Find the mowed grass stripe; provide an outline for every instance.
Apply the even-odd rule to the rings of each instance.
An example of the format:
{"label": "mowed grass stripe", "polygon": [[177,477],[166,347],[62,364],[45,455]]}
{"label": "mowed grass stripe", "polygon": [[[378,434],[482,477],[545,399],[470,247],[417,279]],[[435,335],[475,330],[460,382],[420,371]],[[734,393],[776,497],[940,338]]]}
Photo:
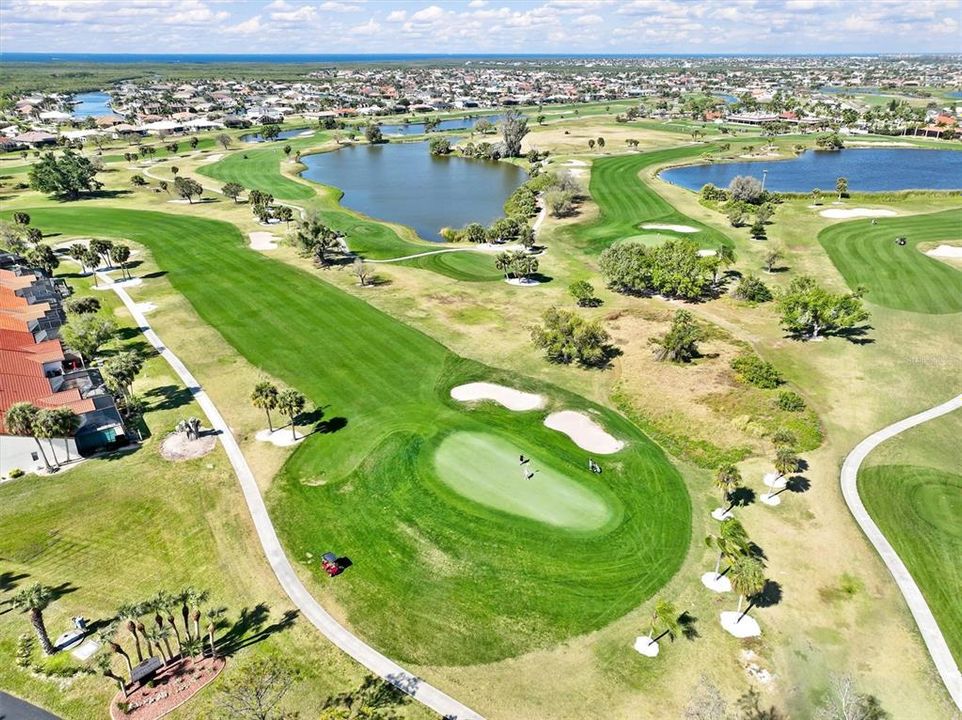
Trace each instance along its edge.
{"label": "mowed grass stripe", "polygon": [[863,469],[858,476],[858,491],[869,513],[892,544],[920,587],[957,662],[962,663],[962,579],[962,475],[916,465],[883,465]]}
{"label": "mowed grass stripe", "polygon": [[[818,240],[851,288],[865,287],[866,299],[876,304],[895,309],[930,314],[944,314],[962,312],[962,272],[919,251],[918,244],[962,240],[962,210],[951,210],[938,213],[894,218],[880,218],[875,225],[866,219],[832,225],[819,233]],[[901,236],[907,238],[907,245],[901,246],[894,241]]]}
{"label": "mowed grass stripe", "polygon": [[[359,633],[390,655],[412,663],[446,665],[488,662],[556,644],[573,635],[596,629],[624,615],[662,587],[679,568],[691,540],[690,502],[683,481],[658,447],[621,416],[562,390],[488,368],[455,355],[436,342],[306,272],[250,251],[239,231],[227,223],[162,213],[86,207],[30,208],[35,226],[68,236],[127,238],[146,245],[174,288],[252,364],[301,391],[343,429],[312,435],[293,453],[267,497],[273,520],[292,557],[327,582],[311,559],[330,549],[353,558],[355,565],[328,588]],[[574,532],[488,508],[452,491],[435,470],[434,451],[448,434],[459,431],[488,433],[530,455],[537,454],[557,472],[610,498],[613,506],[624,508],[619,521],[594,532]],[[545,428],[541,413],[513,413],[495,405],[466,406],[449,398],[452,385],[484,379],[547,395],[560,406],[588,411],[611,433],[627,442],[626,449],[605,460],[600,478],[585,470],[586,455],[561,433]]]}

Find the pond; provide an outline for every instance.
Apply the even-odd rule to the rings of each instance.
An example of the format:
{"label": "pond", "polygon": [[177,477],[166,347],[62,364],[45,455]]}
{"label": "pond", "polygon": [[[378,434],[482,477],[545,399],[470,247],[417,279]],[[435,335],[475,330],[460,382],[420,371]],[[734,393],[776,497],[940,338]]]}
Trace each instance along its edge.
{"label": "pond", "polygon": [[851,192],[872,192],[920,189],[950,190],[962,188],[962,151],[913,149],[873,148],[869,149],[847,149],[836,152],[809,151],[789,160],[703,164],[667,169],[660,173],[661,179],[697,192],[707,182],[725,188],[735,176],[748,175],[761,179],[767,170],[766,189],[781,192],[809,192],[816,187],[831,192],[838,177],[846,177]]}
{"label": "pond", "polygon": [[[441,131],[452,130],[471,130],[480,119],[485,119],[494,124],[498,123],[501,119],[501,115],[482,116],[457,118],[442,120],[436,129]],[[381,124],[381,130],[383,135],[415,135],[425,133],[424,121],[406,123]]]}
{"label": "pond", "polygon": [[315,182],[338,187],[344,191],[342,205],[369,216],[412,227],[423,240],[441,241],[439,231],[444,227],[461,227],[472,222],[487,224],[502,216],[504,200],[528,177],[522,169],[509,163],[468,159],[455,156],[438,157],[430,155],[427,142],[351,145],[329,152],[304,156],[301,162],[308,167],[301,176]]}
{"label": "pond", "polygon": [[[296,137],[313,135],[314,131],[304,127],[297,128],[280,131],[276,139],[278,141]],[[258,143],[267,141],[258,133],[249,133],[241,136],[240,140],[243,142],[254,143]]]}
{"label": "pond", "polygon": [[111,99],[108,94],[99,92],[77,94],[74,98],[73,118],[85,118],[90,116],[97,117],[115,114],[109,105]]}

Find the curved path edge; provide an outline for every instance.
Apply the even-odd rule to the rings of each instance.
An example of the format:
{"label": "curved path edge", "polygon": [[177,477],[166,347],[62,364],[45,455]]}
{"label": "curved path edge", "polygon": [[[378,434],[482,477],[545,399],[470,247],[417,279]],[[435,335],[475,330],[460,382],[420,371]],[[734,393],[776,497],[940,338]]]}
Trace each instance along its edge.
{"label": "curved path edge", "polygon": [[97,273],[105,285],[109,285],[122,301],[145,337],[175,371],[208,417],[212,427],[219,431],[219,437],[237,476],[263,551],[280,584],[293,603],[308,620],[335,645],[366,668],[442,716],[454,720],[484,720],[481,715],[411,673],[361,640],[334,619],[309,592],[300,580],[285,553],[274,528],[250,467],[228,425],[213,402],[184,364],[161,340],[125,289],[117,285],[106,273]]}
{"label": "curved path edge", "polygon": [[900,557],[868,513],[858,493],[857,484],[858,471],[865,458],[881,443],[911,428],[942,416],[962,407],[962,394],[946,402],[892,424],[863,439],[846,457],[841,469],[840,480],[844,498],[853,516],[878,553],[895,580],[914,618],[932,659],[955,705],[962,711],[962,674],[935,619],[920,589]]}

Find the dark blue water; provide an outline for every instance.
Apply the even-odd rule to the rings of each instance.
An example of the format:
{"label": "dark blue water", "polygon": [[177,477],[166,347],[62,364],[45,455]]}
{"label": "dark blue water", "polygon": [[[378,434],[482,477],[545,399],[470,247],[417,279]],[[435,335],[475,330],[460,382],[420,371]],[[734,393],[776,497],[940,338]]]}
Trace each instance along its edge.
{"label": "dark blue water", "polygon": [[739,98],[735,96],[730,94],[720,93],[713,93],[713,97],[721,99],[728,104],[734,104],[740,102]]}
{"label": "dark blue water", "polygon": [[761,179],[767,169],[766,189],[783,192],[808,192],[815,188],[832,191],[838,177],[847,177],[850,192],[895,191],[909,189],[962,189],[962,151],[880,148],[876,149],[848,149],[837,152],[822,152],[810,151],[790,160],[704,164],[667,169],[659,174],[663,179],[691,190],[700,190],[705,183],[712,183],[719,187],[726,187],[735,176],[748,175]]}
{"label": "dark blue water", "polygon": [[946,93],[946,97],[952,98],[955,99],[962,99],[962,92],[956,91],[952,92]]}
{"label": "dark blue water", "polygon": [[95,92],[79,94],[73,99],[79,102],[74,106],[73,117],[78,118],[85,118],[89,116],[98,117],[114,114],[109,106],[110,96],[105,93]]}
{"label": "dark blue water", "polygon": [[471,222],[489,223],[502,216],[504,200],[528,177],[523,170],[510,163],[476,160],[450,156],[438,157],[430,155],[426,142],[350,145],[334,151],[306,156],[301,161],[308,167],[301,176],[313,181],[341,188],[344,192],[342,204],[366,215],[411,227],[425,240],[440,240],[439,231],[444,227],[461,227]]}
{"label": "dark blue water", "polygon": [[[306,131],[308,128],[302,127],[286,130],[282,130],[277,136],[276,141],[284,140],[290,138],[295,137]],[[243,142],[258,143],[267,141],[258,133],[251,133],[240,136],[240,140]]]}
{"label": "dark blue water", "polygon": [[[409,123],[381,124],[381,130],[383,135],[415,135],[425,133],[425,126],[423,122],[413,122]],[[481,117],[470,117],[442,120],[434,129],[438,131],[457,130],[467,131],[473,129],[477,122],[482,119]],[[501,120],[502,115],[489,115],[483,117],[494,125]]]}

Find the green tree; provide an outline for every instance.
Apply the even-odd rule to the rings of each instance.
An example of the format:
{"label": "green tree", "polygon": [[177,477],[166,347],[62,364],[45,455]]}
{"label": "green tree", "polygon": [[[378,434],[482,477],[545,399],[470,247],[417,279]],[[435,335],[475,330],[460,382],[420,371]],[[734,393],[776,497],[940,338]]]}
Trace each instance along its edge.
{"label": "green tree", "polygon": [[832,293],[819,286],[814,278],[807,276],[794,278],[784,292],[779,295],[777,303],[783,327],[797,336],[806,336],[815,339],[822,335],[839,334],[865,323],[869,318],[869,312],[864,308],[860,292],[838,294]]}
{"label": "green tree", "polygon": [[267,123],[261,129],[260,134],[262,138],[268,141],[272,141],[277,138],[281,131],[279,125],[275,123]]}
{"label": "green tree", "polygon": [[847,195],[848,191],[848,180],[844,177],[837,178],[835,189],[838,195],[838,199],[840,200]]}
{"label": "green tree", "polygon": [[195,196],[199,198],[203,193],[203,187],[195,180],[181,176],[176,176],[174,183],[174,191],[181,197],[188,200],[191,205]]}
{"label": "green tree", "polygon": [[821,204],[822,192],[819,188],[815,188],[811,191],[811,195],[813,200],[813,204],[817,206]]}
{"label": "green tree", "polygon": [[18,402],[10,406],[7,410],[4,417],[4,424],[6,431],[15,436],[30,437],[34,439],[48,472],[53,469],[41,444],[38,432],[38,415],[40,409],[28,402]]}
{"label": "green tree", "polygon": [[598,303],[593,286],[585,280],[579,280],[568,286],[569,294],[574,297],[579,307],[588,307],[596,305]]}
{"label": "green tree", "polygon": [[49,638],[44,622],[43,613],[52,602],[56,599],[53,588],[38,583],[34,583],[16,593],[10,600],[10,604],[15,608],[28,613],[30,622],[34,629],[43,651],[47,655],[53,655],[56,651]]}
{"label": "green tree", "polygon": [[55,270],[59,265],[59,258],[51,247],[42,243],[31,248],[25,253],[25,257],[28,263],[33,266],[39,268],[48,276],[52,276]]}
{"label": "green tree", "polygon": [[287,660],[277,657],[261,656],[247,662],[233,671],[229,678],[219,684],[215,704],[219,712],[218,717],[224,720],[294,720],[294,714],[286,712],[282,707],[283,701],[288,692],[299,677],[299,673]]}
{"label": "green tree", "polygon": [[239,197],[244,191],[244,187],[236,182],[229,182],[222,187],[222,193],[226,196],[232,199],[237,203]]}
{"label": "green tree", "polygon": [[[761,561],[752,555],[747,554],[737,557],[731,566],[728,575],[732,588],[739,596],[738,606],[736,612],[741,612],[744,598],[758,594],[763,590],[766,580],[764,574],[764,569]],[[749,605],[736,622],[740,621],[753,605]]]}
{"label": "green tree", "polygon": [[750,545],[748,535],[741,523],[736,518],[727,518],[721,522],[718,535],[711,535],[706,538],[706,545],[718,552],[715,569],[716,578],[721,578],[724,573],[721,572],[721,563],[723,559],[731,566],[741,557],[749,554]]}
{"label": "green tree", "polygon": [[143,613],[140,605],[135,603],[126,603],[118,608],[116,613],[118,621],[122,622],[134,641],[136,654],[138,659],[138,663],[143,662],[144,658],[141,642],[138,629],[138,620]]}
{"label": "green tree", "polygon": [[67,311],[78,314],[93,314],[99,312],[101,305],[98,298],[91,296],[84,296],[80,297],[72,298],[66,302]]}
{"label": "green tree", "polygon": [[589,321],[567,310],[551,307],[542,316],[542,324],[531,329],[531,336],[535,345],[545,351],[546,356],[550,361],[565,364],[576,361],[585,366],[602,366],[607,362],[610,352],[610,336],[597,321]]}
{"label": "green tree", "polygon": [[329,263],[331,255],[344,251],[341,236],[335,231],[322,223],[318,215],[311,215],[298,222],[293,231],[291,238],[294,245],[302,255],[312,255],[317,266],[325,266]]}
{"label": "green tree", "polygon": [[111,320],[95,315],[82,315],[71,319],[61,327],[60,334],[65,344],[80,356],[81,361],[85,367],[87,362],[93,359],[102,346],[115,337],[116,326]]}
{"label": "green tree", "polygon": [[523,139],[529,131],[527,118],[516,109],[510,108],[503,115],[500,124],[503,148],[502,156],[508,158],[521,156],[521,144]]}
{"label": "green tree", "polygon": [[685,310],[677,310],[669,330],[663,337],[653,338],[649,341],[656,346],[654,351],[656,359],[660,361],[669,361],[679,363],[688,363],[699,355],[697,343],[703,338],[703,333],[697,324],[692,314]]}
{"label": "green tree", "polygon": [[267,415],[270,433],[274,431],[272,423],[271,410],[278,408],[278,400],[279,392],[277,386],[266,380],[262,380],[257,383],[254,388],[251,395],[251,401],[254,406],[265,411]]}
{"label": "green tree", "polygon": [[289,159],[292,149],[291,145],[288,144],[283,147],[283,151],[286,157]]}
{"label": "green tree", "polygon": [[62,155],[58,158],[51,152],[44,153],[38,162],[34,163],[29,170],[29,180],[32,188],[41,192],[64,197],[69,200],[75,200],[84,192],[90,192],[100,188],[102,184],[95,179],[96,169],[88,158],[78,155],[68,148],[64,150]]}
{"label": "green tree", "polygon": [[[713,485],[722,492],[723,502],[728,502],[732,492],[739,487],[742,481],[742,476],[737,466],[731,463],[723,463],[717,468],[713,477]],[[731,505],[725,511],[731,510]]]}
{"label": "green tree", "polygon": [[773,466],[777,472],[780,478],[793,473],[798,472],[801,466],[801,460],[790,446],[777,448],[773,462]]}
{"label": "green tree", "polygon": [[434,137],[429,143],[429,151],[431,155],[438,156],[442,156],[450,154],[452,151],[451,141],[445,137]]}
{"label": "green tree", "polygon": [[127,687],[122,677],[118,676],[112,669],[111,659],[110,655],[104,653],[100,653],[95,657],[94,664],[103,676],[112,680],[116,683],[125,699],[128,695]]}
{"label": "green tree", "polygon": [[383,136],[380,125],[374,123],[370,123],[365,128],[364,132],[365,138],[369,144],[382,144],[388,142]]}
{"label": "green tree", "polygon": [[293,389],[288,388],[280,391],[277,401],[279,409],[289,418],[292,431],[292,438],[297,440],[296,427],[296,420],[305,407],[306,403],[306,399],[304,395]]}
{"label": "green tree", "polygon": [[12,218],[14,223],[20,226],[26,226],[30,224],[31,219],[29,214],[25,212],[19,211],[13,213]]}
{"label": "green tree", "polygon": [[130,278],[127,268],[127,263],[131,256],[131,252],[128,246],[121,244],[116,244],[110,248],[109,253],[110,259],[113,264],[119,265],[122,271],[122,276],[126,279]]}
{"label": "green tree", "polygon": [[101,364],[101,369],[109,388],[117,394],[127,397],[131,396],[131,387],[137,375],[143,367],[144,362],[142,356],[134,351],[124,351],[108,358]]}
{"label": "green tree", "polygon": [[474,243],[483,243],[487,240],[486,233],[484,226],[477,222],[466,225],[462,232],[462,237],[469,242]]}
{"label": "green tree", "polygon": [[751,274],[747,274],[741,278],[733,291],[733,296],[740,300],[751,303],[760,303],[770,301],[773,296],[771,291],[765,283],[755,275]]}
{"label": "green tree", "polygon": [[[669,634],[673,639],[678,632],[680,626],[678,621],[679,613],[675,605],[669,601],[660,598],[656,603],[652,613],[649,635],[649,645],[657,643],[662,638]],[[659,625],[663,628],[662,632],[656,637],[654,636],[655,630]]]}

